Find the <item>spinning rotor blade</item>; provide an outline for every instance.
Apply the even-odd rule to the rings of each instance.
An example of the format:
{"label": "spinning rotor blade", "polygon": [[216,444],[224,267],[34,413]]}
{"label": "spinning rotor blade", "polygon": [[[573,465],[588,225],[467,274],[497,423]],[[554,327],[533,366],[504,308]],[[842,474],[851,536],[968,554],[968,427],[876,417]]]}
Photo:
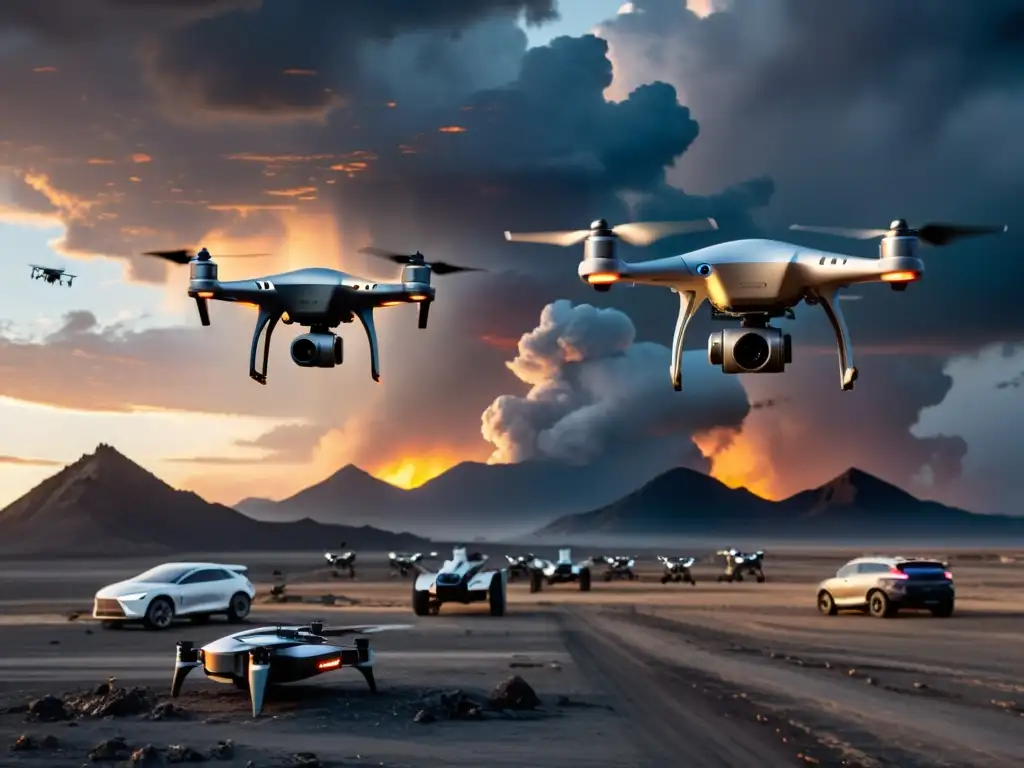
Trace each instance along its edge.
{"label": "spinning rotor blade", "polygon": [[423,265],[431,267],[434,274],[443,275],[473,271],[486,271],[480,268],[468,267],[451,264],[444,262],[427,262],[423,254],[418,252],[414,254],[401,254],[383,249],[372,247],[360,248],[358,252],[384,259],[403,265]]}
{"label": "spinning rotor blade", "polygon": [[590,229],[583,230],[540,232],[531,232],[517,233],[506,231],[505,236],[507,241],[512,242],[546,244],[564,247],[570,247],[583,241],[592,234]]}
{"label": "spinning rotor blade", "polygon": [[[196,252],[188,249],[179,249],[175,250],[145,252],[141,255],[155,256],[170,261],[174,263],[183,265],[187,264],[197,256]],[[227,258],[246,258],[265,257],[269,255],[264,253],[254,253],[250,254],[218,254],[216,259]]]}
{"label": "spinning rotor blade", "polygon": [[387,631],[391,631],[411,629],[414,625],[404,624],[390,624],[388,625],[359,625],[339,627],[332,627],[324,628],[319,634],[323,637],[334,637],[355,634],[374,634]]}
{"label": "spinning rotor blade", "polygon": [[697,232],[717,230],[718,226],[717,222],[713,217],[686,221],[645,222],[627,223],[613,227],[612,231],[625,242],[635,246],[648,246],[659,240],[671,236]]}
{"label": "spinning rotor blade", "polygon": [[429,264],[434,274],[441,275],[453,274],[462,272],[487,271],[480,268],[470,267],[455,265],[444,262],[430,262]]}
{"label": "spinning rotor blade", "polygon": [[1007,231],[1008,227],[1004,225],[993,226],[989,225],[962,225],[943,223],[929,223],[917,230],[917,236],[921,241],[934,246],[943,246],[960,239],[968,237],[1002,233]]}
{"label": "spinning rotor blade", "polygon": [[890,228],[865,229],[834,227],[807,226],[794,224],[789,227],[790,230],[797,231],[802,231],[848,238],[865,240],[879,237],[883,237],[890,232]]}

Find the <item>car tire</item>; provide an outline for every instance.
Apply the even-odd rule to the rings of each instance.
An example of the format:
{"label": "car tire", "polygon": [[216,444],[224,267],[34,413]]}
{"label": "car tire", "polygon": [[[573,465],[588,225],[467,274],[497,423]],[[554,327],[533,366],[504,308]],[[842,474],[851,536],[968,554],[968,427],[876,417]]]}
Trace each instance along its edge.
{"label": "car tire", "polygon": [[871,616],[878,618],[890,618],[896,613],[896,609],[885,593],[879,590],[875,590],[868,595],[868,611]]}
{"label": "car tire", "polygon": [[932,615],[937,618],[948,618],[952,616],[954,611],[954,600],[951,599],[931,610]]}
{"label": "car tire", "polygon": [[417,590],[414,585],[412,593],[412,605],[415,616],[425,616],[430,615],[430,593],[426,590]]}
{"label": "car tire", "polygon": [[579,579],[579,587],[580,591],[591,591],[591,573],[588,567],[580,570]]}
{"label": "car tire", "polygon": [[506,596],[503,581],[500,574],[496,574],[492,577],[488,592],[488,599],[490,615],[498,617],[504,616],[506,608]]}
{"label": "car tire", "polygon": [[227,610],[227,617],[229,622],[234,623],[240,623],[246,621],[251,609],[251,599],[246,593],[238,592],[233,595],[229,602]]}
{"label": "car tire", "polygon": [[147,608],[144,620],[145,625],[148,629],[155,630],[165,630],[169,628],[173,621],[175,613],[173,603],[167,597],[157,597],[152,600]]}
{"label": "car tire", "polygon": [[537,572],[532,572],[530,579],[530,593],[538,593],[542,591],[543,587],[543,577],[541,573]]}
{"label": "car tire", "polygon": [[828,591],[822,590],[819,594],[817,600],[817,605],[819,612],[825,615],[833,616],[837,614],[838,610],[833,597]]}

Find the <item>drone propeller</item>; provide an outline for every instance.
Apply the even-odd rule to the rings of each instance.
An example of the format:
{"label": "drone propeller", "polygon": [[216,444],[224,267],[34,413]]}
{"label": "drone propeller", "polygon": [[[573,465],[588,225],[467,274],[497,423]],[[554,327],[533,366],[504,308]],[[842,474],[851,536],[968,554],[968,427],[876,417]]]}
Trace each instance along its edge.
{"label": "drone propeller", "polygon": [[934,246],[945,246],[955,241],[969,237],[1007,232],[1008,227],[1004,225],[964,225],[945,223],[930,223],[916,229],[909,228],[905,220],[900,219],[893,221],[888,229],[869,229],[796,225],[790,225],[791,230],[808,232],[864,240],[892,235],[915,236],[923,243]]}
{"label": "drone propeller", "polygon": [[606,221],[602,219],[594,221],[589,229],[566,231],[536,232],[505,232],[506,241],[513,242],[545,244],[567,247],[575,245],[594,235],[613,235],[634,246],[647,246],[669,236],[700,232],[719,229],[716,220],[708,218],[686,221],[636,222],[609,227]]}
{"label": "drone propeller", "polygon": [[[158,257],[177,264],[184,265],[195,259],[202,261],[209,260],[211,257],[207,249],[203,248],[198,252],[188,249],[181,249],[162,251],[156,251],[144,252],[142,255]],[[263,253],[254,253],[252,254],[218,254],[217,258],[247,258],[264,257],[270,255]]]}
{"label": "drone propeller", "polygon": [[389,260],[398,264],[406,265],[429,266],[434,274],[443,275],[475,271],[487,271],[479,268],[456,265],[445,262],[427,262],[424,255],[418,251],[413,254],[401,254],[373,247],[363,247],[358,252]]}
{"label": "drone propeller", "polygon": [[320,630],[321,631],[314,633],[322,637],[336,637],[357,634],[363,635],[368,634],[374,634],[389,631],[395,631],[411,629],[413,625],[405,624],[386,624],[384,625],[359,625],[335,627],[325,627]]}

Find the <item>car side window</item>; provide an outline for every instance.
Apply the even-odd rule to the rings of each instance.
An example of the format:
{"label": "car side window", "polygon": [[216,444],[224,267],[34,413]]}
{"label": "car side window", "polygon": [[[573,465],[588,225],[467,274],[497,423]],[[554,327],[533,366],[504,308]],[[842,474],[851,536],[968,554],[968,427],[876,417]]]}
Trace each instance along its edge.
{"label": "car side window", "polygon": [[207,572],[210,574],[208,581],[222,581],[232,578],[231,574],[223,569],[211,569]]}
{"label": "car side window", "polygon": [[864,574],[877,574],[886,572],[890,569],[885,564],[879,563],[861,563],[858,567],[858,572]]}
{"label": "car side window", "polygon": [[180,583],[184,585],[187,584],[194,584],[207,582],[213,580],[210,575],[214,572],[209,569],[203,569],[194,572],[183,579]]}
{"label": "car side window", "polygon": [[852,565],[845,565],[837,571],[837,578],[846,578],[852,575],[856,571],[856,566]]}

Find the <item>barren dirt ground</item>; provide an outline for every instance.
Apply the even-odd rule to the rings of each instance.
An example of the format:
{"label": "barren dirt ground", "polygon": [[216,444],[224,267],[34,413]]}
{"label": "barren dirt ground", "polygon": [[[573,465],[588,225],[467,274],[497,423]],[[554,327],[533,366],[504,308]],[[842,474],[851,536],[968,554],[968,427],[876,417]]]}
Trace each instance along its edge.
{"label": "barren dirt ground", "polygon": [[[912,614],[883,621],[856,614],[825,617],[815,613],[814,586],[856,552],[813,556],[769,552],[765,566],[769,583],[716,584],[712,565],[697,567],[697,585],[661,585],[651,565],[636,582],[596,582],[590,594],[564,584],[531,596],[523,584],[511,584],[508,616],[492,619],[482,607],[444,608],[438,617],[418,618],[410,613],[410,581],[387,577],[383,555],[360,555],[358,579],[336,579],[300,557],[220,556],[221,561],[249,563],[263,593],[276,566],[287,572],[290,593],[305,602],[255,605],[250,626],[321,619],[330,624],[407,623],[410,629],[373,635],[380,693],[371,695],[359,675],[344,671],[272,691],[261,719],[251,719],[245,694],[192,674],[178,700],[179,716],[156,719],[143,715],[85,717],[48,723],[26,721],[25,704],[46,694],[66,696],[116,677],[115,686],[142,686],[160,700],[168,695],[176,639],[206,642],[236,629],[216,619],[203,626],[184,622],[168,632],[103,630],[88,618],[91,594],[101,585],[134,574],[153,563],[122,561],[0,564],[0,712],[0,766],[76,766],[89,763],[89,751],[104,740],[121,735],[129,747],[184,745],[208,755],[216,743],[232,740],[233,756],[222,750],[223,765],[284,766],[550,766],[725,768],[756,766],[946,766],[978,768],[1024,766],[1024,561],[990,553],[950,554],[958,590],[957,613],[947,620]],[[541,696],[539,711],[420,723],[413,718],[440,691],[462,690],[471,697],[486,698],[497,682],[520,674]],[[36,749],[7,750],[22,733],[31,737]],[[335,596],[334,606],[314,603],[327,593]],[[314,752],[319,763],[295,755]]]}

